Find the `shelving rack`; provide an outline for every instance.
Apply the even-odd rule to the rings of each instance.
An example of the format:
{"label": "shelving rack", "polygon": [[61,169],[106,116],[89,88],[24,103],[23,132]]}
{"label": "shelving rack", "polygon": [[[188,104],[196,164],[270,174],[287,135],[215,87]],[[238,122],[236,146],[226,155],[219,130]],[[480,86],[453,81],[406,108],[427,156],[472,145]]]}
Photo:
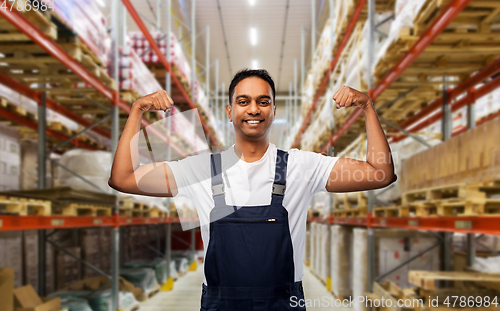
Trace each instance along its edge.
{"label": "shelving rack", "polygon": [[[443,259],[450,268],[451,254],[450,233],[466,233],[468,242],[467,255],[468,266],[474,261],[474,234],[481,234],[500,235],[498,224],[500,220],[500,216],[495,215],[487,216],[445,216],[423,217],[375,217],[372,212],[376,202],[381,202],[376,196],[374,191],[368,191],[368,215],[364,217],[337,217],[332,215],[321,217],[310,217],[307,221],[321,223],[364,227],[368,229],[368,284],[372,284],[380,278],[375,278],[373,259],[375,255],[375,245],[373,228],[393,228],[439,232],[443,233],[445,237],[441,239],[444,248]],[[466,79],[455,87],[444,92],[442,97],[436,99],[428,105],[398,125],[382,118],[380,119],[394,129],[389,132],[403,132],[398,136],[390,136],[389,142],[397,142],[408,136],[418,140],[414,134],[442,118],[444,123],[443,129],[448,128],[451,121],[451,112],[468,105],[468,128],[454,132],[444,133],[443,137],[447,139],[498,116],[500,112],[476,122],[473,108],[475,100],[489,93],[500,86],[500,59],[497,54],[496,60],[490,58],[490,62],[483,69]],[[405,71],[432,43],[443,31],[472,2],[469,0],[452,0],[448,4],[386,75],[374,87],[370,78],[368,93],[375,103],[375,107],[387,106],[403,97],[411,91],[410,86],[406,85],[407,91],[395,98],[385,98],[380,105],[376,101]],[[364,112],[360,109],[355,109],[340,128],[331,136],[320,152],[331,154],[331,148],[360,117]],[[329,74],[324,79],[314,98],[314,101],[308,114],[293,145],[297,146],[300,140],[301,135],[305,130],[319,98],[323,92],[328,80]],[[368,51],[373,51],[376,27],[374,22],[375,6],[375,0],[368,0],[368,18],[370,35]],[[369,54],[369,77],[373,77],[372,72],[374,56]],[[366,1],[360,0],[355,12],[360,12]],[[359,20],[352,18],[347,29],[352,29]],[[445,104],[445,110],[429,117],[433,112],[441,108]],[[337,59],[334,56],[328,72],[330,73]],[[347,30],[342,42],[347,42],[350,34]],[[345,45],[340,45],[341,49],[336,51],[336,55],[340,55]],[[476,89],[473,87],[485,81],[481,88]],[[452,101],[465,93],[463,97],[453,102]],[[404,263],[410,263],[411,259]]]}
{"label": "shelving rack", "polygon": [[[55,137],[58,141],[54,142],[52,151],[68,143],[92,150],[105,149],[105,146],[97,146],[77,140],[78,136],[89,130],[111,140],[111,149],[113,156],[117,145],[120,125],[119,109],[123,111],[123,117],[127,117],[131,109],[130,104],[120,98],[118,90],[105,84],[74,59],[54,40],[20,12],[0,9],[0,16],[6,20],[21,33],[78,77],[100,95],[102,99],[98,101],[87,99],[106,112],[103,118],[94,122],[88,120],[78,113],[49,98],[45,89],[34,89],[0,72],[0,83],[28,98],[38,103],[38,122],[18,115],[0,107],[0,116],[8,119],[18,124],[38,131],[38,171],[38,185],[40,189],[45,188],[45,167],[40,163],[45,163],[47,156],[46,142],[48,137]],[[170,269],[171,251],[171,225],[180,222],[178,217],[123,217],[119,215],[117,199],[112,216],[103,217],[69,216],[0,216],[0,231],[27,230],[39,230],[39,273],[40,295],[45,296],[45,259],[46,229],[66,229],[100,227],[113,227],[111,239],[112,272],[110,277],[112,285],[112,310],[118,310],[119,250],[119,227],[134,225],[166,225],[166,255],[168,269]],[[118,81],[118,46],[120,39],[117,30],[123,28],[123,21],[118,12],[123,9],[121,1],[158,56],[166,71],[166,90],[170,95],[172,83],[191,109],[196,108],[194,98],[190,98],[172,71],[170,64],[170,52],[167,53],[168,59],[161,53],[154,40],[129,0],[112,1],[113,59],[114,81]],[[71,136],[65,135],[46,127],[46,111],[47,107],[86,128]],[[181,155],[186,155],[183,150],[162,133],[150,126],[150,131],[159,137],[174,151]],[[201,124],[209,139],[209,144],[216,147],[220,144],[210,131],[205,121],[201,119]],[[172,13],[170,0],[166,0],[165,4],[167,33],[170,33],[170,18]],[[191,26],[192,44],[195,43],[196,35],[194,21]],[[142,126],[146,127],[152,123],[145,115],[141,122]],[[193,228],[191,238],[191,248],[194,253],[195,230]],[[111,119],[111,126],[103,127],[101,123],[107,119]],[[193,82],[196,78],[196,68],[193,68]],[[193,2],[192,13],[194,14],[195,7]],[[171,46],[167,40],[167,47]],[[107,105],[101,102],[112,104]],[[209,85],[207,80],[207,90]]]}

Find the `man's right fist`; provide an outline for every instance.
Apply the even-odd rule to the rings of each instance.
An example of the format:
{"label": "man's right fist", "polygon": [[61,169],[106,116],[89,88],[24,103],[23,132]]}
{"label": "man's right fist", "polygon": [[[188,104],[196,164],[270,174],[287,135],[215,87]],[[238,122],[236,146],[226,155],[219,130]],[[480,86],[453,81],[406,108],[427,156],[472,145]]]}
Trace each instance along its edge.
{"label": "man's right fist", "polygon": [[165,90],[161,90],[144,96],[138,99],[133,103],[132,107],[138,109],[142,111],[157,111],[161,110],[165,111],[170,108],[174,104],[172,99]]}

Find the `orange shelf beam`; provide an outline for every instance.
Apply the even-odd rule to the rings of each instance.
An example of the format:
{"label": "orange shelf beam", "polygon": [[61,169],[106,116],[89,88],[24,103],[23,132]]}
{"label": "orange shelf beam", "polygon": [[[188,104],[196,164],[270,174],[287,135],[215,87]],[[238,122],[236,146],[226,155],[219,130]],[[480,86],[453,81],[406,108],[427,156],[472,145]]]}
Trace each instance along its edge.
{"label": "orange shelf beam", "polygon": [[485,234],[500,235],[500,228],[498,225],[500,222],[500,216],[488,215],[482,216],[443,216],[421,217],[346,217],[316,218],[309,218],[308,221],[330,224],[349,225],[366,227],[389,228],[396,228],[414,230],[418,230],[446,232]]}

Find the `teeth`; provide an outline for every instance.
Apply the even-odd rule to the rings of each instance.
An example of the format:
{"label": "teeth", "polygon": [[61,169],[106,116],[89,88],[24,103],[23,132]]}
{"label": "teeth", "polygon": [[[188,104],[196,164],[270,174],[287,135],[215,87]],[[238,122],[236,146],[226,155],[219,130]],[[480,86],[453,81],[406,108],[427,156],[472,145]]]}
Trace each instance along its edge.
{"label": "teeth", "polygon": [[247,122],[251,124],[256,124],[261,122],[258,120],[248,120]]}

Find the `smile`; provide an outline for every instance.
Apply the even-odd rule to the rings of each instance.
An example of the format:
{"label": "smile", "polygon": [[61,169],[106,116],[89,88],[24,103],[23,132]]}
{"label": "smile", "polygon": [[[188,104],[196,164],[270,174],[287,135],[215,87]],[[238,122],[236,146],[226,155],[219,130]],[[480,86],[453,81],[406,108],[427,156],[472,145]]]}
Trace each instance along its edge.
{"label": "smile", "polygon": [[243,122],[246,122],[250,124],[258,124],[264,121],[262,120],[246,120]]}

